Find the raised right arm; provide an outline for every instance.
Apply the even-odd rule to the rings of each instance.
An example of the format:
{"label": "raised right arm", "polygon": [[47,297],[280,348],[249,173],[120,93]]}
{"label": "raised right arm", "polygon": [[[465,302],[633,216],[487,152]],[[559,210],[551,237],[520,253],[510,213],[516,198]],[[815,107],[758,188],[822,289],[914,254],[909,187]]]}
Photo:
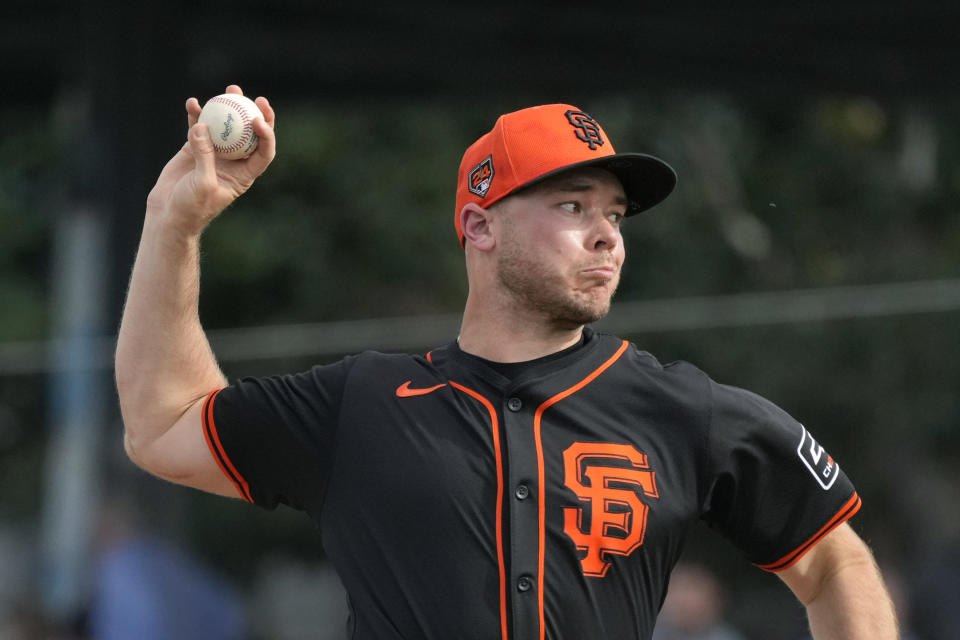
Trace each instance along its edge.
{"label": "raised right arm", "polygon": [[[115,369],[127,454],[137,465],[164,479],[223,495],[238,496],[233,484],[220,470],[205,442],[201,421],[201,404],[208,393],[227,385],[199,321],[199,239],[204,228],[260,176],[275,156],[274,112],[265,98],[255,100],[265,116],[253,123],[260,142],[256,152],[245,160],[216,160],[207,128],[197,122],[201,107],[193,97],[186,104],[189,129],[187,143],[166,165],[147,200],[143,231],[128,290],[116,348]],[[232,84],[226,91],[240,94],[240,89]]]}

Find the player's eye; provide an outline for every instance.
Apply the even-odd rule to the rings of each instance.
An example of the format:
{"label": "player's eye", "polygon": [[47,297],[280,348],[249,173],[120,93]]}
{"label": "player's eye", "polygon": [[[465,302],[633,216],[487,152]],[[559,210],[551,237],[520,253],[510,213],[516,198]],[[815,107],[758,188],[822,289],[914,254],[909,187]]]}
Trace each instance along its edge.
{"label": "player's eye", "polygon": [[567,211],[571,213],[578,213],[582,210],[579,202],[573,201],[568,202],[560,203],[560,207]]}
{"label": "player's eye", "polygon": [[616,211],[608,214],[608,219],[615,225],[619,226],[625,218],[625,214],[621,212]]}

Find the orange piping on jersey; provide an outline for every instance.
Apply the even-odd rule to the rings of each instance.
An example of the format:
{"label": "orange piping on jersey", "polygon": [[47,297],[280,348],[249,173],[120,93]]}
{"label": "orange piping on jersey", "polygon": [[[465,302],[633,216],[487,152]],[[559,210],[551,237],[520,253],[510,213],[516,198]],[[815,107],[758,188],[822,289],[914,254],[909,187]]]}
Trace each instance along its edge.
{"label": "orange piping on jersey", "polygon": [[433,364],[432,357],[432,351],[431,351],[426,354],[426,359],[432,364]]}
{"label": "orange piping on jersey", "polygon": [[491,402],[479,393],[453,381],[449,381],[451,386],[469,395],[479,401],[486,409],[490,416],[496,468],[497,482],[497,489],[495,523],[497,555],[499,576],[501,631],[503,640],[508,639],[507,616],[506,579],[503,551],[502,528],[502,507],[504,488],[502,470],[502,461],[498,420],[496,412]]}
{"label": "orange piping on jersey", "polygon": [[253,503],[248,484],[229,459],[219,439],[213,416],[213,407],[214,399],[222,389],[218,389],[208,395],[203,407],[202,414],[203,429],[206,440],[214,459],[221,470],[235,485],[242,499],[248,502]]}
{"label": "orange piping on jersey", "polygon": [[561,400],[575,393],[591,382],[620,358],[630,344],[624,339],[621,346],[610,358],[577,384],[552,397],[539,406],[535,413],[534,420],[534,432],[538,470],[539,544],[538,557],[538,596],[540,640],[545,640],[544,580],[545,556],[545,521],[546,517],[545,502],[545,472],[541,433],[541,422],[544,411]]}
{"label": "orange piping on jersey", "polygon": [[773,563],[755,566],[770,572],[777,572],[791,567],[817,543],[831,531],[855,514],[861,508],[861,500],[856,491],[844,506],[813,536],[797,548]]}

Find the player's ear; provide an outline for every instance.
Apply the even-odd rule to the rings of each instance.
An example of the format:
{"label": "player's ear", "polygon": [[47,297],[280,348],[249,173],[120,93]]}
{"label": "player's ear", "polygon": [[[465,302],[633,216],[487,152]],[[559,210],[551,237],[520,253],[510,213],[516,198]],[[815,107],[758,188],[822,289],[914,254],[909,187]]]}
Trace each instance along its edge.
{"label": "player's ear", "polygon": [[464,235],[464,245],[469,244],[481,251],[490,251],[496,244],[491,223],[493,215],[491,210],[485,209],[474,203],[467,203],[460,212],[460,218],[461,228]]}

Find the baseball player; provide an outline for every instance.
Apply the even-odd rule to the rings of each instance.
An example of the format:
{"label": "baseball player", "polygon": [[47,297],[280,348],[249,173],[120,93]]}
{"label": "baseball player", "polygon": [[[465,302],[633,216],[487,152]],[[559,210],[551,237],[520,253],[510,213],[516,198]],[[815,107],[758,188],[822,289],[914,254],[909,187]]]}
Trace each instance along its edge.
{"label": "baseball player", "polygon": [[272,508],[281,503],[305,512],[320,526],[324,548],[349,594],[351,638],[648,639],[691,526],[704,520],[758,567],[778,574],[806,607],[815,638],[895,638],[895,618],[870,551],[846,522],[860,507],[860,498],[839,465],[801,424],[763,397],[716,382],[689,363],[664,364],[625,340],[589,327],[607,312],[626,255],[619,229],[625,218],[659,204],[674,189],[675,172],[658,157],[616,151],[599,122],[573,105],[552,104],[506,114],[465,152],[459,171],[454,225],[465,255],[469,289],[459,336],[423,355],[358,354],[293,375],[227,381],[219,370],[198,319],[198,240],[205,226],[263,173],[275,154],[274,113],[266,99],[256,99],[265,117],[254,124],[262,143],[252,157],[236,162],[216,160],[195,99],[188,100],[189,140],[164,169],[151,193],[119,337],[115,366],[128,452],[133,461],[162,478]]}

